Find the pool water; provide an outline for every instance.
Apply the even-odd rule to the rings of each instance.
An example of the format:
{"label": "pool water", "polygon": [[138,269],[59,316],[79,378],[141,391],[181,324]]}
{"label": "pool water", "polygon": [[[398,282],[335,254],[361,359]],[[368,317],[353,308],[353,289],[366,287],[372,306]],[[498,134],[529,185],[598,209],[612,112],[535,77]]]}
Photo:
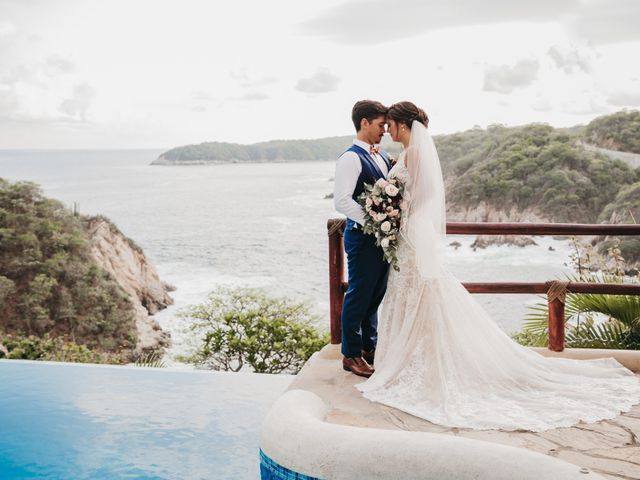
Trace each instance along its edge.
{"label": "pool water", "polygon": [[0,479],[88,479],[111,478],[162,479],[255,479],[260,477],[259,431],[262,420],[271,405],[293,380],[293,376],[193,371],[129,367],[0,360]]}

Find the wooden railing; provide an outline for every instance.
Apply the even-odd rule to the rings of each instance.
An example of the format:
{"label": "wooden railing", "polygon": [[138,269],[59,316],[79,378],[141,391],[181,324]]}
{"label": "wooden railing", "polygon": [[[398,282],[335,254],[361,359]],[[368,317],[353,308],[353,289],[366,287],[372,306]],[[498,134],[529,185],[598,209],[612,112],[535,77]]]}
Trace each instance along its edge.
{"label": "wooden railing", "polygon": [[[600,224],[545,224],[523,223],[455,223],[447,223],[447,233],[462,235],[496,234],[503,235],[556,235],[569,236],[592,235],[614,235],[619,236],[640,235],[640,225]],[[564,299],[555,295],[549,296],[550,291],[558,286],[557,280],[546,282],[519,282],[462,283],[470,293],[497,294],[547,294],[549,305],[549,349],[558,352],[564,350],[565,332],[564,307]],[[341,315],[344,296],[348,286],[344,279],[344,255],[343,236],[345,219],[330,219],[327,225],[329,236],[329,281],[331,344],[341,343]],[[572,293],[592,293],[622,295],[640,295],[640,285],[568,282],[565,291]]]}

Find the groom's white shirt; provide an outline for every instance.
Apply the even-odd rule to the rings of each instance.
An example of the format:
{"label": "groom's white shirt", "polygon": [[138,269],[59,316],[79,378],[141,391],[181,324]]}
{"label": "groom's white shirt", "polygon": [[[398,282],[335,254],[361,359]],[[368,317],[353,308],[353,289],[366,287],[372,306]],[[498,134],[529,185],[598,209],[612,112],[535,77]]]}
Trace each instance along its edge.
{"label": "groom's white shirt", "polygon": [[[362,167],[359,156],[355,152],[347,151],[340,156],[336,164],[334,188],[334,204],[335,210],[361,225],[364,225],[365,219],[365,213],[363,207],[352,198]],[[386,178],[388,174],[388,168],[383,158],[378,154],[371,155]],[[371,145],[358,139],[354,139],[353,144],[361,147],[369,153]]]}

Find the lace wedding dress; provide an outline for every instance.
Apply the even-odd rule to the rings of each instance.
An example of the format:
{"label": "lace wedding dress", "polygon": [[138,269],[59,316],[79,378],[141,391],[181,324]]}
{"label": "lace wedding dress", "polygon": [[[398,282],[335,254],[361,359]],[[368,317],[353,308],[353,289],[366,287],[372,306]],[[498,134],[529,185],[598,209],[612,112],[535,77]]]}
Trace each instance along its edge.
{"label": "lace wedding dress", "polygon": [[[416,174],[406,169],[404,154],[389,174],[404,180],[411,198],[422,195],[419,189],[427,188],[439,198],[417,200],[421,206],[409,210],[405,233],[398,249],[399,271],[391,270],[379,321],[375,373],[367,381],[356,386],[367,399],[390,406],[440,425],[463,428],[540,431],[573,425],[580,421],[589,422],[613,418],[640,401],[640,379],[612,358],[586,361],[545,357],[515,342],[502,331],[455,277],[444,268],[441,254],[435,244],[439,235],[444,235],[444,194],[435,147],[422,124],[414,122],[412,129],[412,145],[415,128],[425,130],[413,151],[419,157],[410,159],[409,165],[421,165],[422,170]],[[424,217],[428,213],[437,219],[425,226],[413,215]],[[440,175],[437,185],[425,175]],[[422,158],[426,150],[436,158]],[[426,162],[436,162],[438,168]]]}

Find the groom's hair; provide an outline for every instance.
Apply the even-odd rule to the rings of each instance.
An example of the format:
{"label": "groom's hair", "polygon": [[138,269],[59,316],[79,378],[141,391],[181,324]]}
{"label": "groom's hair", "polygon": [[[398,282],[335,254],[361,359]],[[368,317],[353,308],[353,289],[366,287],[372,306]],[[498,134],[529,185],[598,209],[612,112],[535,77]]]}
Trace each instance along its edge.
{"label": "groom's hair", "polygon": [[377,117],[386,115],[388,109],[383,104],[377,101],[369,100],[362,100],[355,103],[352,110],[352,120],[357,133],[361,128],[361,121],[366,118],[370,123]]}

